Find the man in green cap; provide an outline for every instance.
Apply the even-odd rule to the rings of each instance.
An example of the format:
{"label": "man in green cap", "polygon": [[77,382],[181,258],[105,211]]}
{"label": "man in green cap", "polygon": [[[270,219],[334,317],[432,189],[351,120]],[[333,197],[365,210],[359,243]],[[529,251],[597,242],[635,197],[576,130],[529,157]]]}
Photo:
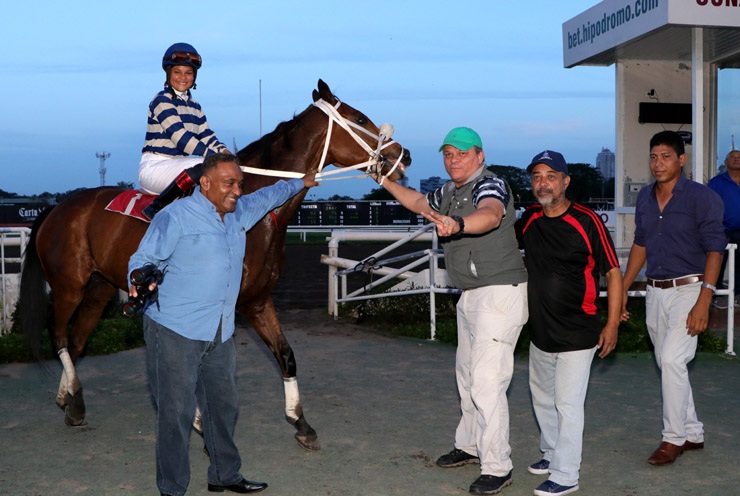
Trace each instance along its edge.
{"label": "man in green cap", "polygon": [[511,190],[507,183],[485,168],[481,137],[471,128],[458,127],[448,133],[440,149],[443,154],[445,168],[451,180],[436,190],[425,195],[394,182],[384,180],[383,185],[402,205],[435,223],[444,250],[446,269],[453,284],[464,291],[457,305],[458,343],[456,359],[456,374],[461,403],[462,417],[456,430],[454,450],[436,460],[439,467],[449,468],[479,461],[482,474],[470,486],[470,494],[495,494],[511,483],[513,465],[510,458],[508,405],[506,394],[513,372],[513,352],[520,332],[528,317],[526,272],[517,244],[514,227],[516,219]]}

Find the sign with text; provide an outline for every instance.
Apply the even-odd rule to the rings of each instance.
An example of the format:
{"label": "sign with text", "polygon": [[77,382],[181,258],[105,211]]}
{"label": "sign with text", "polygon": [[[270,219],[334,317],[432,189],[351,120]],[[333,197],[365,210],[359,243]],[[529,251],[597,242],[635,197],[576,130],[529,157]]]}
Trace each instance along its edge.
{"label": "sign with text", "polygon": [[564,23],[562,28],[563,42],[563,58],[565,67],[572,67],[591,57],[614,48],[667,25],[740,28],[740,0],[604,0],[588,10]]}

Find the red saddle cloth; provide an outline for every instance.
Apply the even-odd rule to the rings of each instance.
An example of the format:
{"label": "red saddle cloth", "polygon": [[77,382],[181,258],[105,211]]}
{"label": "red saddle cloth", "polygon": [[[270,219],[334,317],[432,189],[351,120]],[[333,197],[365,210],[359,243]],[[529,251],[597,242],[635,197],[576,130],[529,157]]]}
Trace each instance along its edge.
{"label": "red saddle cloth", "polygon": [[143,209],[152,203],[157,195],[150,194],[137,190],[126,190],[114,198],[105,208],[105,210],[118,213],[139,219],[148,223],[150,220],[141,213]]}

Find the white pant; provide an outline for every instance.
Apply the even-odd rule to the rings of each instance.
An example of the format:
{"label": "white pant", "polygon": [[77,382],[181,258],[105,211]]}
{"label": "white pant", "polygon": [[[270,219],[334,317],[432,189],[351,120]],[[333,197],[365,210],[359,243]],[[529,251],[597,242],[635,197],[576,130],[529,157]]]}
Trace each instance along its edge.
{"label": "white pant", "polygon": [[544,352],[530,342],[529,371],[529,381],[534,411],[541,431],[540,446],[544,459],[549,461],[550,480],[564,486],[572,486],[578,484],[581,461],[584,420],[584,405],[592,361],[597,348],[558,353]]}
{"label": "white pant", "polygon": [[509,443],[509,414],[506,394],[513,372],[513,352],[522,327],[528,318],[527,295],[527,283],[521,283],[516,286],[508,285],[487,286],[463,292],[457,305],[458,343],[456,359],[456,374],[461,403],[462,417],[456,430],[455,447],[480,458],[482,474],[501,476],[508,474],[514,468],[510,458],[511,449]]}
{"label": "white pant", "polygon": [[204,158],[196,156],[188,157],[169,157],[152,153],[144,153],[141,158],[139,172],[139,183],[142,189],[148,193],[157,194],[161,193],[182,171],[203,162]]}
{"label": "white pant", "polygon": [[686,326],[687,315],[697,301],[701,289],[700,282],[672,288],[661,289],[648,286],[646,296],[646,322],[651,340],[655,349],[656,362],[661,371],[661,379],[663,406],[663,423],[662,440],[680,446],[684,444],[687,439],[692,442],[703,442],[703,424],[697,419],[688,372],[687,365],[695,356],[698,338],[689,335]]}

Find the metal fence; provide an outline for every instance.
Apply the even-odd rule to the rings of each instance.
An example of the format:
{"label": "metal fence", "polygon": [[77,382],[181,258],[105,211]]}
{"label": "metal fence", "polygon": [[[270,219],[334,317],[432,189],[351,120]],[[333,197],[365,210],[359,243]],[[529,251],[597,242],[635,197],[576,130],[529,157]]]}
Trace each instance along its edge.
{"label": "metal fence", "polygon": [[20,269],[25,248],[30,232],[30,228],[19,227],[15,228],[0,228],[0,289],[2,293],[0,300],[0,336],[9,330],[11,323],[11,317],[19,294],[20,284]]}
{"label": "metal fence", "polygon": [[[367,232],[367,230],[350,231],[338,230],[333,231],[328,244],[329,254],[321,257],[321,263],[328,265],[329,288],[328,293],[328,311],[337,319],[339,311],[339,304],[355,301],[422,294],[428,294],[430,299],[430,339],[435,339],[436,327],[436,312],[435,295],[441,293],[460,293],[458,289],[451,288],[445,270],[438,267],[438,259],[443,252],[439,248],[436,232],[432,223],[420,229],[406,234],[395,232]],[[345,241],[396,241],[392,244],[359,262],[339,257],[339,244]],[[728,289],[717,289],[716,296],[728,296],[727,318],[727,347],[725,352],[730,355],[735,355],[734,348],[734,277],[728,277]],[[431,248],[398,257],[381,258],[406,242],[431,240]],[[383,277],[354,291],[347,292],[347,277],[352,274],[372,272]],[[728,253],[727,274],[734,274],[736,244],[729,243],[727,247]],[[370,293],[373,289],[393,279],[397,279],[408,282],[399,284],[382,293]],[[620,263],[624,268],[629,253],[628,249],[619,249]],[[384,265],[407,260],[414,260],[401,268],[392,268]],[[645,297],[646,291],[628,291],[630,297]],[[417,273],[412,270],[425,265],[427,267]],[[602,290],[599,297],[607,297],[606,291]],[[637,278],[644,280],[644,272]]]}

